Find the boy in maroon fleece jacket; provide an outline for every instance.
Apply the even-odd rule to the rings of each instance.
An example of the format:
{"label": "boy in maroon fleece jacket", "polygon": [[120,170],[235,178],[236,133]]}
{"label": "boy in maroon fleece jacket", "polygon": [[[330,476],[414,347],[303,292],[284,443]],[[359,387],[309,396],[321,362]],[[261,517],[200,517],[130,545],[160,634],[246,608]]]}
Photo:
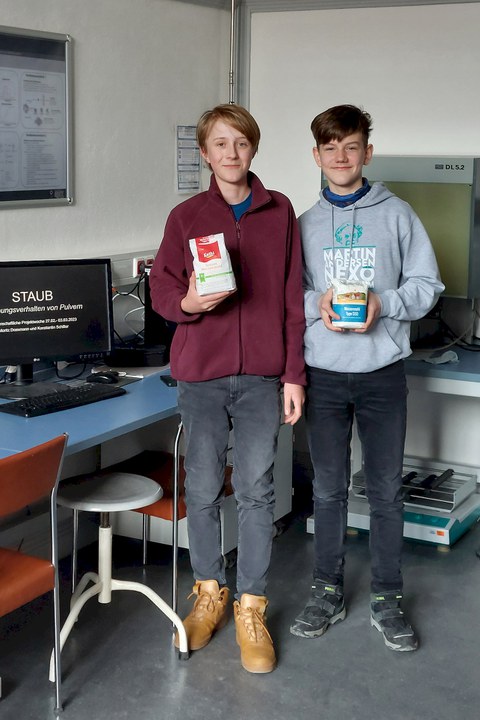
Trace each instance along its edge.
{"label": "boy in maroon fleece jacket", "polygon": [[[171,349],[171,372],[178,382],[178,399],[185,435],[186,500],[190,555],[195,580],[193,609],[184,621],[191,651],[204,647],[227,619],[228,592],[221,546],[220,509],[224,495],[224,475],[230,428],[234,431],[233,484],[238,510],[237,590],[234,612],[242,665],[249,672],[262,673],[273,671],[276,661],[272,642],[266,627],[266,584],[273,533],[274,490],[272,472],[282,411],[281,392],[283,386],[283,421],[293,425],[302,414],[305,378],[303,354],[304,322],[301,248],[295,215],[289,200],[279,192],[267,190],[249,169],[260,139],[259,127],[249,112],[235,104],[225,104],[204,113],[197,126],[197,140],[202,156],[212,170],[210,189],[183,202],[172,211],[149,279],[154,310],[177,325]],[[198,295],[189,239],[222,233],[232,263],[237,290]]]}

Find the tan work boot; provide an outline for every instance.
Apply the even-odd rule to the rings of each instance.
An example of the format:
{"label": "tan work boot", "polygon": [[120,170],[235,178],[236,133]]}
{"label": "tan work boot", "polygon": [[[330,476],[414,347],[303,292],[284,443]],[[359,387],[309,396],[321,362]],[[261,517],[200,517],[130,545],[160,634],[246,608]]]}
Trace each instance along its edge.
{"label": "tan work boot", "polygon": [[[227,587],[220,589],[217,580],[196,581],[189,598],[197,594],[193,609],[183,622],[187,636],[189,650],[198,650],[207,645],[215,631],[225,625],[228,619],[226,610],[229,597],[229,591]],[[175,636],[175,647],[179,647],[178,632]]]}
{"label": "tan work boot", "polygon": [[266,597],[252,595],[244,593],[239,600],[234,602],[234,613],[236,628],[236,637],[241,653],[241,662],[245,670],[254,673],[269,673],[275,668],[276,660],[272,640],[266,627],[265,615],[268,602]]}

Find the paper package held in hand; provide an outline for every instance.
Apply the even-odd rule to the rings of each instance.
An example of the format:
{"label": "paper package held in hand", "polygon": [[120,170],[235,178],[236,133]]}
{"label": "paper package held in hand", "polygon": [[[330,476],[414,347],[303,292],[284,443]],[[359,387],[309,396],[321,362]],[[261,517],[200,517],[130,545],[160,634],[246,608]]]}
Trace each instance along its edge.
{"label": "paper package held in hand", "polygon": [[368,292],[368,286],[361,283],[351,283],[343,282],[337,279],[332,279],[332,285],[333,289],[332,306],[333,310],[340,316],[339,320],[332,318],[332,325],[348,329],[360,328],[364,326],[366,319],[366,312]]}
{"label": "paper package held in hand", "polygon": [[193,263],[196,280],[196,288],[199,295],[204,295],[232,290],[236,288],[235,278],[233,272],[229,254],[226,248],[223,233],[194,238],[189,240],[190,247],[193,257]]}

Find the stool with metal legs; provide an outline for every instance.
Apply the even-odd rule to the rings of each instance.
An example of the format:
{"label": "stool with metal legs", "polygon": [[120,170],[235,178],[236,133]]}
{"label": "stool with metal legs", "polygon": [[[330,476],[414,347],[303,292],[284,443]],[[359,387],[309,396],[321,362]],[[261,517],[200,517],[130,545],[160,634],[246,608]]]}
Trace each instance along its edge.
{"label": "stool with metal legs", "polygon": [[[132,509],[143,514],[142,523],[142,559],[143,565],[147,565],[147,544],[150,534],[150,522],[152,516],[172,520],[172,545],[173,563],[172,586],[172,607],[175,613],[177,609],[178,593],[178,527],[180,517],[179,505],[180,501],[180,468],[181,464],[180,443],[183,430],[183,425],[181,421],[178,426],[175,438],[173,452],[173,472],[171,463],[165,463],[163,452],[161,469],[162,483],[166,488],[165,480],[170,484],[167,480],[174,479],[171,484],[172,492],[171,498],[160,495],[159,502],[155,501],[146,507],[136,507]],[[73,512],[72,580],[72,595],[75,591],[78,574],[78,509],[74,507]],[[134,457],[115,466],[115,472],[132,472],[139,461]],[[143,476],[150,477],[161,486],[157,471],[150,475],[148,471],[143,471]]]}
{"label": "stool with metal legs", "polygon": [[[120,580],[112,578],[112,531],[108,513],[138,508],[156,501],[162,496],[162,488],[151,479],[142,476],[125,473],[114,472],[109,474],[82,479],[61,482],[57,496],[57,504],[79,511],[99,512],[101,520],[99,529],[98,552],[98,573],[88,572],[81,578],[71,598],[70,612],[62,628],[60,635],[60,648],[62,649],[83,607],[88,600],[98,594],[99,603],[107,604],[111,602],[111,594],[113,590],[129,590],[142,593],[152,601],[167,617],[173,624],[178,632],[179,640],[180,659],[187,659],[189,655],[186,634],[181,620],[162,598],[146,585],[138,582]],[[55,681],[55,670],[52,653],[50,668],[50,680]]]}

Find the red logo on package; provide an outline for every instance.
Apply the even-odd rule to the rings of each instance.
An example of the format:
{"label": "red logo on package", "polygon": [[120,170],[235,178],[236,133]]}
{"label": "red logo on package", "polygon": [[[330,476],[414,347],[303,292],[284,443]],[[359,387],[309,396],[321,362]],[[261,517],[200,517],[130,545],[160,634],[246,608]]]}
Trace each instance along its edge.
{"label": "red logo on package", "polygon": [[210,261],[214,259],[221,259],[221,256],[217,240],[213,240],[208,236],[205,237],[195,238],[196,248],[197,246],[198,260],[201,262],[205,263]]}

